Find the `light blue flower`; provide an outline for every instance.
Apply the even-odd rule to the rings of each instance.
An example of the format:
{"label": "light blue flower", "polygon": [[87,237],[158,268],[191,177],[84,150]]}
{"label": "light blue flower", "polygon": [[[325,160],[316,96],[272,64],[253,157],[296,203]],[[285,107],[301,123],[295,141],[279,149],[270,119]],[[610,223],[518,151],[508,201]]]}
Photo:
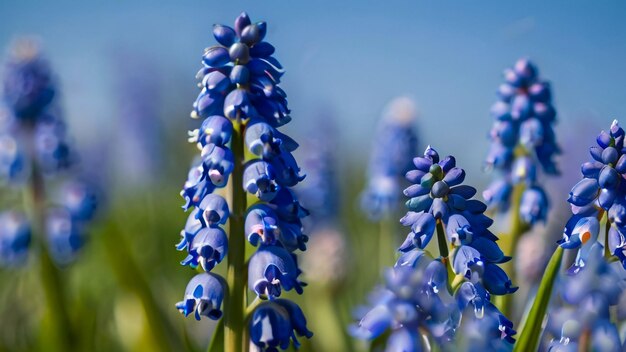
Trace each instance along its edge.
{"label": "light blue flower", "polygon": [[0,214],[0,264],[7,266],[14,266],[23,264],[28,256],[28,251],[31,240],[31,228],[25,216],[21,213],[14,211],[7,211]]}
{"label": "light blue flower", "polygon": [[218,320],[222,315],[221,306],[224,296],[226,284],[222,278],[214,274],[205,272],[197,275],[192,278],[188,284],[185,293],[183,301],[177,303],[176,307],[180,312],[186,316],[194,312],[196,320],[200,320],[201,316],[205,316],[212,320]]}

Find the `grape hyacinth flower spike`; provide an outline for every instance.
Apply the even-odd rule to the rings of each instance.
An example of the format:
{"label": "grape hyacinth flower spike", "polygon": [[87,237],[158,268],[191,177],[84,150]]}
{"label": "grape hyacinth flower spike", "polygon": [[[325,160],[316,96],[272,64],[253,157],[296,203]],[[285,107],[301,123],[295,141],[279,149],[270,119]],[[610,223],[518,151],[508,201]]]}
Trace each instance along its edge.
{"label": "grape hyacinth flower spike", "polygon": [[[196,268],[200,265],[206,273],[195,276],[189,283],[183,300],[175,306],[185,315],[195,312],[197,320],[203,315],[213,320],[224,319],[224,337],[215,335],[214,339],[223,339],[226,350],[243,351],[248,347],[268,352],[299,345],[295,335],[310,337],[302,311],[294,302],[277,298],[285,291],[293,290],[300,294],[305,284],[299,280],[300,271],[295,251],[306,249],[307,236],[303,233],[301,219],[308,214],[290,189],[305,178],[292,154],[299,144],[277,129],[291,120],[285,93],[279,85],[284,69],[274,57],[274,47],[264,40],[268,28],[265,22],[252,23],[245,11],[235,19],[234,27],[214,25],[213,34],[218,44],[205,50],[202,60],[203,66],[198,75],[201,91],[193,105],[192,118],[204,118],[199,128],[189,133],[189,141],[197,145],[200,155],[191,168],[181,194],[185,200],[184,209],[190,212],[177,249],[188,253],[181,264]],[[245,271],[245,238],[258,249],[249,260]],[[209,272],[225,258],[227,262],[226,278]],[[246,209],[246,192],[257,197],[259,201]],[[227,185],[230,193],[230,203],[217,193]],[[248,288],[258,296],[254,302],[247,302],[246,279]],[[244,335],[250,336],[250,347],[243,340]],[[247,320],[249,324],[248,334],[243,333]],[[243,310],[247,305],[250,316]],[[222,229],[228,223],[228,232]]]}
{"label": "grape hyacinth flower spike", "polygon": [[[498,265],[511,259],[503,255],[496,242],[498,238],[488,230],[492,220],[484,214],[487,205],[472,198],[476,192],[475,188],[463,184],[466,171],[456,166],[456,159],[451,156],[441,159],[436,151],[429,146],[422,157],[412,159],[416,169],[408,171],[405,178],[413,184],[403,191],[410,198],[406,203],[409,210],[400,222],[411,229],[405,241],[399,248],[401,255],[394,266],[386,272],[386,285],[380,288],[359,323],[351,327],[351,333],[358,338],[371,340],[383,338],[385,331],[390,333],[386,345],[387,351],[411,351],[428,350],[425,334],[444,350],[460,349],[470,351],[475,345],[488,350],[512,350],[515,332],[513,325],[491,302],[491,295],[505,295],[516,291],[506,274]],[[439,247],[439,257],[432,257],[425,249],[436,230]],[[473,336],[471,345],[466,343],[469,331],[480,331],[480,336]],[[452,254],[447,250],[452,246]]]}
{"label": "grape hyacinth flower spike", "polygon": [[[620,297],[626,293],[626,285],[619,265],[613,265],[603,258],[603,246],[593,238],[587,241],[592,243],[584,256],[588,259],[584,268],[574,264],[575,270],[570,270],[557,284],[560,297],[560,306],[555,303],[550,311],[547,332],[552,338],[549,344],[550,351],[566,350],[577,347],[582,350],[605,351],[620,351],[622,344],[617,326],[611,319],[610,310],[618,307]],[[579,252],[583,251],[582,247]]]}
{"label": "grape hyacinth flower spike", "polygon": [[[582,179],[572,187],[568,200],[571,206],[572,215],[564,227],[562,237],[558,242],[559,246],[553,255],[541,283],[535,300],[519,340],[519,351],[536,348],[542,327],[536,323],[543,320],[559,269],[564,250],[578,249],[577,255],[565,278],[555,284],[560,288],[563,302],[576,307],[577,316],[559,324],[548,324],[548,331],[555,339],[550,345],[551,350],[569,350],[582,343],[581,349],[592,348],[588,344],[591,335],[594,344],[596,335],[603,335],[598,341],[602,340],[606,342],[605,346],[612,346],[619,349],[619,338],[615,340],[608,315],[609,307],[617,304],[618,295],[626,289],[623,278],[626,272],[611,265],[612,261],[620,261],[625,268],[624,253],[624,198],[626,194],[623,179],[626,169],[626,158],[624,148],[624,131],[619,125],[618,121],[614,120],[608,131],[602,131],[596,139],[596,145],[589,148],[591,160],[581,165]],[[557,310],[552,312],[551,319],[556,319]]]}
{"label": "grape hyacinth flower spike", "polygon": [[[0,175],[11,187],[7,187],[6,192],[22,191],[26,194],[24,208],[26,214],[16,209],[3,212],[0,218],[0,264],[11,266],[23,264],[27,259],[30,245],[37,245],[38,261],[42,286],[48,307],[52,307],[54,314],[49,314],[53,320],[55,340],[52,347],[61,350],[71,350],[73,333],[66,307],[61,274],[57,268],[75,260],[87,237],[85,233],[87,223],[93,218],[97,204],[97,198],[93,186],[78,176],[76,153],[70,145],[66,126],[57,103],[58,90],[54,75],[36,40],[23,38],[17,41],[11,49],[4,65],[3,87],[0,105]],[[56,193],[49,191],[49,184],[61,184]]]}
{"label": "grape hyacinth flower spike", "polygon": [[361,209],[371,221],[378,222],[379,227],[377,260],[371,260],[378,267],[389,265],[392,261],[390,244],[394,242],[395,238],[393,234],[397,232],[397,224],[394,219],[400,203],[400,190],[404,185],[403,176],[410,168],[410,161],[416,150],[417,139],[414,125],[417,114],[417,108],[412,99],[405,97],[400,97],[391,101],[385,110],[373,138],[374,142],[367,173],[367,185],[361,196]]}
{"label": "grape hyacinth flower spike", "polygon": [[499,170],[500,174],[484,192],[483,196],[490,208],[494,208],[499,211],[506,211],[512,205],[514,215],[522,225],[528,228],[540,221],[546,221],[548,209],[548,201],[546,193],[538,181],[538,173],[543,172],[549,175],[555,175],[559,173],[553,157],[560,153],[553,128],[556,118],[556,111],[553,106],[550,82],[540,79],[537,67],[529,59],[519,59],[513,67],[504,71],[505,82],[498,88],[498,101],[492,106],[491,113],[495,121],[489,134],[491,145],[486,161],[487,167]]}
{"label": "grape hyacinth flower spike", "polygon": [[573,213],[567,224],[563,234],[563,238],[559,241],[560,246],[566,249],[573,249],[580,248],[573,271],[585,266],[590,249],[599,236],[601,225],[600,221],[604,218],[604,245],[605,251],[604,256],[608,259],[617,258],[626,269],[626,184],[624,180],[626,173],[626,151],[624,147],[624,140],[625,132],[619,125],[618,121],[614,120],[608,131],[602,131],[596,139],[597,145],[590,147],[591,160],[581,165],[582,179],[572,188],[568,199]]}
{"label": "grape hyacinth flower spike", "polygon": [[[559,172],[553,157],[560,153],[553,127],[556,121],[556,111],[552,104],[552,95],[550,83],[540,78],[537,66],[525,57],[517,61],[513,67],[504,71],[505,82],[498,89],[498,101],[491,107],[491,115],[495,120],[489,134],[491,145],[485,162],[488,170],[495,169],[498,173],[492,182],[483,193],[483,197],[490,209],[503,213],[509,211],[510,219],[508,234],[510,239],[508,248],[504,248],[505,253],[515,255],[520,237],[538,223],[547,221],[549,202],[546,192],[541,184],[541,173],[556,176]],[[508,315],[513,308],[511,296],[501,297],[498,303]],[[516,269],[514,265],[505,265],[506,271],[510,274],[512,279],[516,279]]]}
{"label": "grape hyacinth flower spike", "polygon": [[371,220],[379,220],[392,214],[399,204],[399,196],[402,185],[402,177],[411,167],[410,160],[416,151],[417,145],[417,138],[414,125],[417,113],[417,107],[411,99],[406,97],[399,97],[390,102],[385,111],[376,132],[369,165],[367,186],[361,197],[361,207]]}

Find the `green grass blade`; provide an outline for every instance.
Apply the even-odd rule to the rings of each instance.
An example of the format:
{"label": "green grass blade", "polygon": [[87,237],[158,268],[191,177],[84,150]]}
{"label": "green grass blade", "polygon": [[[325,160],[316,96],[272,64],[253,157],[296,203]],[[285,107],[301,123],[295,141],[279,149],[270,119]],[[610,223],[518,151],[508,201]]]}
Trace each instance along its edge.
{"label": "green grass blade", "polygon": [[557,247],[550,260],[546,269],[545,274],[542,279],[534,301],[526,320],[520,324],[520,335],[514,347],[514,352],[531,351],[536,351],[543,327],[543,322],[552,293],[554,283],[560,268],[564,250],[560,247]]}

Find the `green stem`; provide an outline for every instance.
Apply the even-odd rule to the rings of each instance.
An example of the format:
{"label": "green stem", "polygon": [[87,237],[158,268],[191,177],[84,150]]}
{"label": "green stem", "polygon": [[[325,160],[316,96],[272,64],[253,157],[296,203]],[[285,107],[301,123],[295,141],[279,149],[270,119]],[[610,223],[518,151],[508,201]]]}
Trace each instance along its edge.
{"label": "green stem", "polygon": [[445,230],[443,224],[442,220],[437,220],[436,227],[437,237],[438,243],[439,253],[442,258],[442,262],[446,267],[448,275],[448,290],[453,293],[452,288],[455,276],[449,256],[449,252],[447,243]]}
{"label": "green stem", "polygon": [[230,179],[232,196],[232,203],[231,214],[229,218],[229,248],[227,258],[227,270],[226,279],[228,286],[228,293],[225,300],[224,331],[225,351],[245,351],[249,345],[244,342],[244,330],[245,278],[245,251],[244,216],[246,209],[246,195],[242,187],[243,181],[243,169],[245,160],[243,139],[246,123],[237,118],[233,123],[234,128],[231,143],[231,148],[235,159],[233,172]]}
{"label": "green stem", "polygon": [[[529,230],[529,226],[522,220],[520,215],[521,199],[525,188],[525,184],[518,184],[514,186],[512,198],[511,221],[511,227],[509,235],[508,250],[504,252],[511,256],[515,256],[520,237]],[[496,304],[505,316],[511,318],[513,307],[513,294],[506,294],[508,295],[497,296],[495,300]],[[502,265],[502,268],[507,272],[512,283],[515,284],[517,280],[517,275],[514,263],[514,259]]]}
{"label": "green stem", "polygon": [[65,302],[64,289],[61,272],[50,256],[46,242],[45,227],[45,208],[46,198],[45,185],[42,173],[33,157],[32,166],[32,172],[28,189],[27,205],[26,207],[31,213],[32,226],[35,240],[39,245],[39,263],[40,278],[51,320],[51,328],[54,333],[54,345],[50,347],[59,351],[69,351],[73,350],[73,331],[70,319]]}
{"label": "green stem", "polygon": [[521,351],[536,351],[543,328],[543,323],[551,296],[555,280],[558,275],[563,255],[563,248],[559,246],[553,254],[548,264],[544,275],[541,281],[532,306],[525,321],[522,322],[519,329],[520,333],[517,342],[514,347],[514,352]]}

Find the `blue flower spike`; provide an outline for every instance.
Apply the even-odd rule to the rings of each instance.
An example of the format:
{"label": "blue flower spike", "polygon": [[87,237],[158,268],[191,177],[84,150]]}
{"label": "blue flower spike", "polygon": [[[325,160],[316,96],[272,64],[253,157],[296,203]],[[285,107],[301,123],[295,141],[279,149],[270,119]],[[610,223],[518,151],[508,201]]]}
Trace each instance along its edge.
{"label": "blue flower spike", "polygon": [[386,108],[380,121],[374,139],[373,150],[370,159],[368,173],[368,184],[361,196],[361,207],[364,213],[372,220],[377,221],[392,214],[399,207],[399,191],[402,186],[402,178],[411,166],[410,160],[417,148],[417,133],[414,126],[418,114],[416,104],[409,97],[400,97],[391,101]]}
{"label": "blue flower spike", "polygon": [[556,140],[553,126],[556,121],[556,112],[552,104],[551,86],[548,82],[541,79],[534,63],[524,58],[517,61],[514,66],[504,72],[505,82],[498,89],[498,101],[492,106],[491,113],[495,120],[489,135],[491,146],[486,161],[487,169],[497,169],[500,174],[484,192],[483,196],[489,207],[501,212],[509,211],[514,186],[518,185],[523,187],[520,204],[515,206],[523,223],[529,226],[546,221],[549,207],[548,197],[537,179],[540,171],[548,175],[555,175],[559,173],[554,157],[561,152]]}
{"label": "blue flower spike", "polygon": [[[17,210],[3,212],[0,239],[0,264],[15,266],[24,262],[31,244],[31,222],[44,224],[41,234],[33,233],[34,237],[39,236],[38,241],[32,241],[35,245],[46,244],[40,250],[45,251],[57,265],[64,266],[74,261],[87,239],[85,227],[94,218],[98,204],[98,196],[93,184],[81,179],[75,168],[77,164],[77,154],[69,141],[66,124],[60,112],[56,77],[35,39],[24,38],[16,41],[10,50],[4,64],[0,102],[0,177],[15,188],[20,189],[31,187],[37,181],[38,193],[53,195],[31,200],[41,203],[42,213],[23,215]],[[54,177],[60,179],[56,184],[48,181]],[[55,186],[48,191],[49,183]]]}
{"label": "blue flower spike", "polygon": [[[511,260],[503,254],[496,242],[498,238],[488,230],[493,221],[484,214],[488,206],[473,198],[477,191],[473,187],[464,185],[465,171],[456,165],[456,159],[452,156],[441,158],[436,150],[429,145],[422,156],[412,159],[414,168],[406,173],[406,179],[412,184],[403,191],[409,199],[406,204],[409,211],[399,222],[411,230],[405,241],[398,249],[401,254],[394,267],[385,272],[386,284],[380,288],[369,308],[363,310],[360,321],[350,327],[351,335],[361,339],[372,340],[389,332],[385,351],[413,351],[428,350],[423,342],[426,338],[435,343],[443,350],[471,350],[467,342],[486,350],[510,351],[515,341],[513,323],[502,314],[491,301],[491,295],[504,295],[514,293],[517,289],[498,264]],[[435,258],[423,250],[436,232],[438,237],[440,256]],[[452,253],[448,254],[448,247],[453,248]]]}
{"label": "blue flower spike", "polygon": [[624,140],[625,132],[620,126],[617,120],[613,120],[608,132],[603,130],[596,139],[596,145],[589,148],[591,160],[581,165],[582,179],[571,189],[568,200],[573,213],[564,230],[563,237],[559,242],[560,246],[566,249],[580,248],[576,266],[584,264],[590,247],[597,241],[600,229],[599,219],[606,215],[607,235],[604,239],[604,245],[607,249],[607,255],[616,257],[626,269],[626,241],[624,240],[626,232],[626,183],[622,182],[626,174],[626,152],[624,148]]}
{"label": "blue flower spike", "polygon": [[[251,345],[263,351],[274,351],[300,345],[295,335],[310,337],[302,311],[290,301],[278,298],[283,290],[302,293],[304,284],[297,279],[301,272],[294,251],[305,250],[308,236],[304,234],[301,219],[308,214],[290,189],[305,179],[293,155],[299,144],[277,129],[291,120],[285,93],[279,85],[284,69],[273,56],[275,48],[265,40],[268,25],[264,22],[252,22],[245,12],[237,17],[233,26],[215,25],[212,32],[217,44],[206,49],[202,57],[202,66],[197,75],[200,91],[193,105],[192,118],[203,119],[199,127],[189,132],[188,141],[198,147],[200,155],[191,168],[181,194],[185,201],[183,210],[191,211],[176,248],[187,253],[181,264],[192,268],[203,267],[205,280],[211,279],[212,284],[198,285],[190,281],[184,300],[176,305],[185,316],[195,310],[197,319],[208,308],[211,320],[222,317],[220,306],[225,291],[215,289],[217,283],[225,280],[210,271],[228,256],[228,271],[239,270],[235,275],[228,276],[222,286],[229,286],[225,318],[225,348],[229,350],[243,350],[244,318],[241,301],[245,298],[246,274],[249,288],[264,302],[254,308],[248,328]],[[245,272],[245,243],[239,239],[244,235],[258,249],[250,258]],[[228,202],[215,192],[229,185],[231,196]],[[246,210],[247,193],[259,199]],[[222,229],[228,222],[229,234]],[[250,159],[244,148],[255,156]],[[206,289],[197,294],[197,287]],[[210,304],[202,303],[208,299]]]}

